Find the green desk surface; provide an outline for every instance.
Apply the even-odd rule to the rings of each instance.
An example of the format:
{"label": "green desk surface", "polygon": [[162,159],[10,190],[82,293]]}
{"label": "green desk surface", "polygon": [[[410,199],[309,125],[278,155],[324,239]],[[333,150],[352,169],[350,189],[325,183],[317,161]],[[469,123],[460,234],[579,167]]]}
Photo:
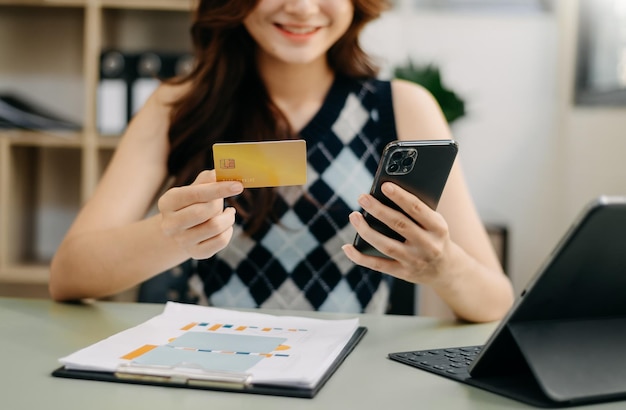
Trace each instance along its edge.
{"label": "green desk surface", "polygon": [[[0,408],[8,410],[71,409],[91,410],[140,409],[160,410],[193,409],[360,409],[507,409],[530,408],[523,404],[389,360],[386,353],[409,350],[468,345],[483,344],[495,328],[496,324],[469,325],[423,317],[368,315],[359,315],[361,324],[369,329],[367,334],[314,399],[266,396],[247,394],[55,378],[49,374],[59,366],[58,358],[140,323],[160,313],[164,305],[105,302],[86,304],[62,304],[47,300],[0,298],[0,358],[3,369],[0,373]],[[354,316],[282,311],[263,311],[274,314],[293,314],[324,318],[345,318]],[[604,409],[624,409],[624,401],[595,406]]]}

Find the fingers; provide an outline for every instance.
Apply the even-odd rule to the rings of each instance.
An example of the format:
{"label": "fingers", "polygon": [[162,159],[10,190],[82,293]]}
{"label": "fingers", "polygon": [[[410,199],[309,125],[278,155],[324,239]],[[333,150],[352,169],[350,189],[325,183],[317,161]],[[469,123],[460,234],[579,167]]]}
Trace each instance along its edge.
{"label": "fingers", "polygon": [[197,259],[205,259],[210,257],[228,245],[233,233],[233,225],[235,221],[235,210],[232,208],[227,208],[222,213],[191,228],[179,231],[174,237],[179,247],[186,250],[190,257]]}
{"label": "fingers", "polygon": [[195,203],[177,210],[169,211],[165,208],[160,208],[161,212],[165,217],[162,222],[162,230],[167,234],[171,235],[180,230],[186,230],[201,224],[218,215],[223,209],[223,202],[217,200],[216,203]]}
{"label": "fingers", "polygon": [[211,202],[218,199],[222,199],[240,194],[243,190],[243,185],[237,181],[232,181],[216,182],[215,178],[215,174],[213,170],[201,172],[191,185],[173,188],[167,191],[159,200],[158,206],[161,211],[177,211],[186,207],[191,204]]}
{"label": "fingers", "polygon": [[[410,216],[409,218],[403,213],[382,204],[370,195],[362,195],[359,199],[359,203],[365,211],[371,214],[399,234],[406,238],[412,235],[418,235],[422,232],[441,233],[447,230],[447,225],[442,215],[432,209],[424,202],[414,195],[392,183],[388,182],[381,186],[383,194],[384,194]],[[423,229],[416,229],[416,224]]]}
{"label": "fingers", "polygon": [[161,231],[194,259],[202,259],[210,257],[225,247],[232,237],[233,227],[235,220],[235,210],[231,208],[224,209],[224,198],[239,194],[243,191],[242,183],[234,181],[216,182],[214,171],[203,171],[197,177],[193,183],[187,186],[171,188],[158,200],[158,208],[161,214]]}
{"label": "fingers", "polygon": [[402,271],[398,269],[398,262],[392,259],[380,258],[379,257],[366,255],[360,252],[352,245],[346,244],[341,247],[346,255],[350,260],[358,265],[363,266],[377,272],[381,272],[396,276]]}
{"label": "fingers", "polygon": [[[426,230],[432,230],[437,228],[437,224],[434,220],[438,214],[425,203],[417,197],[393,183],[387,182],[381,188],[383,194],[405,211],[410,217]],[[394,219],[392,223],[399,229],[406,229],[406,221],[402,219]],[[398,216],[394,214],[392,216],[397,218]]]}
{"label": "fingers", "polygon": [[390,258],[395,259],[399,257],[398,253],[400,252],[399,246],[399,242],[379,232],[369,225],[361,213],[357,212],[353,212],[349,215],[349,219],[352,225],[356,228],[357,232],[362,239],[381,252]]}
{"label": "fingers", "polygon": [[198,175],[192,184],[192,185],[205,183],[216,182],[216,175],[215,170],[202,170]]}
{"label": "fingers", "polygon": [[370,195],[363,195],[359,197],[359,203],[366,212],[402,236],[404,241],[393,239],[379,232],[368,224],[364,216],[358,212],[353,212],[350,216],[350,222],[356,229],[360,237],[391,259],[376,257],[362,254],[351,245],[346,245],[342,248],[350,260],[362,266],[416,283],[421,283],[432,279],[434,273],[438,272],[449,241],[448,227],[442,215],[433,210],[421,200],[410,193],[391,183],[384,183],[381,191],[393,202],[406,212],[410,217],[401,212],[382,203]]}

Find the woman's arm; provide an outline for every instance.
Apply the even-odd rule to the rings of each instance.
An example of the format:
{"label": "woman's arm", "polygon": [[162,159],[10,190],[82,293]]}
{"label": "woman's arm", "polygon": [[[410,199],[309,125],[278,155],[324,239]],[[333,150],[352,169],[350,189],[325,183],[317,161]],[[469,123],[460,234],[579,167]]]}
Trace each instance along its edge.
{"label": "woman's arm", "polygon": [[[353,212],[351,219],[360,236],[394,259],[375,258],[360,254],[351,246],[346,247],[347,254],[354,262],[408,281],[429,285],[457,316],[466,320],[479,322],[499,319],[507,312],[513,301],[512,287],[502,268],[476,210],[465,182],[458,158],[449,177],[436,212],[432,210],[416,197],[392,184],[385,184],[383,191],[388,197],[411,215],[418,225],[402,214],[386,207],[369,195],[362,195],[360,203],[366,211],[391,226],[407,239],[404,243],[392,240],[372,230],[365,222],[361,214]],[[424,89],[408,82],[396,80],[392,83],[394,108],[399,139],[404,140],[448,139],[452,138],[449,128],[434,98]]]}
{"label": "woman's arm", "polygon": [[[212,254],[227,244],[234,217],[232,210],[223,211],[223,197],[234,195],[228,184],[216,183],[212,172],[202,172],[191,186],[169,190],[161,200],[164,210],[149,218],[145,217],[160,191],[167,177],[166,165],[168,152],[169,103],[175,99],[181,91],[180,86],[167,85],[159,88],[131,122],[94,194],[81,210],[59,247],[51,263],[50,292],[55,301],[110,295],[129,288],[189,258],[191,245],[185,243],[191,235],[181,231],[194,231],[210,230],[212,234],[202,237],[204,254]],[[221,234],[216,240],[205,241]],[[204,223],[202,230],[195,226]]]}

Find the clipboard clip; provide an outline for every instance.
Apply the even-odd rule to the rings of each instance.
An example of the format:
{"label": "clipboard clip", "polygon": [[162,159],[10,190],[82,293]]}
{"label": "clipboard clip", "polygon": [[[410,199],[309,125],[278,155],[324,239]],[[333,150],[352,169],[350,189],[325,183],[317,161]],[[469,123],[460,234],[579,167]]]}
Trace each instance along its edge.
{"label": "clipboard clip", "polygon": [[119,365],[114,374],[118,378],[124,380],[143,382],[175,384],[216,388],[225,388],[230,390],[234,389],[243,390],[251,385],[251,374],[222,371],[209,371],[194,363],[180,363],[172,366],[158,365],[141,365],[134,363],[125,363]]}

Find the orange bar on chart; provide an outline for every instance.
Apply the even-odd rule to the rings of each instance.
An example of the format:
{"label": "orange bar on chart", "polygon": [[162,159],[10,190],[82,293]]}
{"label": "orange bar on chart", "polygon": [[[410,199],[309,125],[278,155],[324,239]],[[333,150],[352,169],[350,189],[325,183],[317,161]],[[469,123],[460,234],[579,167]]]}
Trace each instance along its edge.
{"label": "orange bar on chart", "polygon": [[145,345],[121,357],[121,359],[132,360],[152,350],[158,346],[155,345]]}
{"label": "orange bar on chart", "polygon": [[181,328],[181,330],[185,330],[183,331],[189,330],[196,326],[198,324],[195,322],[193,322]]}

